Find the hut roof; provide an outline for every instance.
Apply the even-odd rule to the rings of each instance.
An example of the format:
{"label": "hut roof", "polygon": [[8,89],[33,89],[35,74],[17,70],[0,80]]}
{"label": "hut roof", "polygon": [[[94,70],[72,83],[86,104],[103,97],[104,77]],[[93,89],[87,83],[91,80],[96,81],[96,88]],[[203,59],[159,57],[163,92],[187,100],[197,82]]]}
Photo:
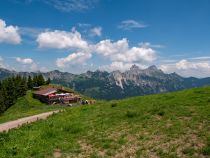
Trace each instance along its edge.
{"label": "hut roof", "polygon": [[33,92],[34,94],[46,96],[50,94],[58,92],[57,91],[57,89],[55,88],[45,88],[43,89],[42,89],[38,91]]}

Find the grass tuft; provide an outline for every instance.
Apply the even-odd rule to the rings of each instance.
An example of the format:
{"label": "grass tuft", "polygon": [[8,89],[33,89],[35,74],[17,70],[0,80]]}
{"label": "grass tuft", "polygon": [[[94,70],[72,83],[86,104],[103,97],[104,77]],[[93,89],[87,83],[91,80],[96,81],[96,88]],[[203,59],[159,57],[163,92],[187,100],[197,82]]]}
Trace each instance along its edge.
{"label": "grass tuft", "polygon": [[112,109],[113,107],[117,107],[117,103],[112,103],[111,105]]}
{"label": "grass tuft", "polygon": [[135,111],[127,111],[126,113],[126,117],[131,118],[133,118],[139,116],[139,113]]}

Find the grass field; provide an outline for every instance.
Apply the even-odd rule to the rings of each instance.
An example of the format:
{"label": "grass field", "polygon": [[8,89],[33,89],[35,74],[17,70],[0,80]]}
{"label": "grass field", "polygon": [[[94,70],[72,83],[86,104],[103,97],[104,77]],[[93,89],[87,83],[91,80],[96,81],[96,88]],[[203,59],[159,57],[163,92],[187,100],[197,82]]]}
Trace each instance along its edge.
{"label": "grass field", "polygon": [[58,109],[60,109],[63,107],[55,106],[50,106],[40,102],[40,101],[33,98],[32,96],[32,92],[30,91],[29,90],[25,96],[18,99],[16,103],[16,104],[9,108],[6,112],[1,115],[0,116],[0,123],[6,122],[8,121],[15,120],[19,118],[20,118],[37,114],[44,112],[50,111]]}
{"label": "grass field", "polygon": [[94,105],[71,108],[67,109],[64,113],[55,114],[47,120],[39,121],[30,125],[26,125],[19,129],[12,130],[7,133],[0,133],[0,157],[5,158],[16,157],[20,158],[31,157],[39,158],[62,157],[89,157],[93,158],[106,157],[117,157],[121,158],[128,157],[149,157],[174,158],[178,157],[183,158],[187,157],[200,158],[210,157],[210,86],[203,88],[199,88],[172,93],[153,95],[140,97],[136,97],[124,100],[107,102],[99,102]]}

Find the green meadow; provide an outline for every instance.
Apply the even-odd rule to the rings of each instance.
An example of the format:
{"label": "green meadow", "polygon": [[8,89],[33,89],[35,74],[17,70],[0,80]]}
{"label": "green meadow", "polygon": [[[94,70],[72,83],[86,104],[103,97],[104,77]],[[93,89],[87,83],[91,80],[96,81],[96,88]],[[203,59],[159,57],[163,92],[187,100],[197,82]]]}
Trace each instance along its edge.
{"label": "green meadow", "polygon": [[17,102],[12,106],[5,112],[1,115],[0,116],[0,123],[3,123],[8,121],[15,120],[19,118],[25,117],[38,114],[41,113],[55,110],[59,109],[63,109],[62,108],[61,106],[50,106],[40,102],[40,101],[35,99],[32,97],[32,93],[31,91],[27,91],[26,95],[23,97],[18,98]]}
{"label": "green meadow", "polygon": [[[20,128],[12,130],[7,133],[0,133],[0,158],[7,158],[15,157],[20,158],[47,158],[56,157],[67,158],[84,157],[97,158],[116,157],[120,158],[129,157],[146,157],[175,158],[182,157],[205,158],[210,157],[210,87],[198,88],[178,92],[136,97],[122,100],[106,102],[104,101],[99,101],[94,105],[87,105],[76,107],[66,108],[65,112],[55,114],[46,120],[42,120]],[[46,110],[53,109],[53,107],[43,106],[34,100],[29,105],[26,98],[31,95],[29,93],[26,97],[20,98],[18,104],[4,114],[5,116],[0,117],[0,121],[5,120],[7,115],[11,118],[16,117],[14,111],[23,111],[20,116],[24,116]],[[27,108],[33,109],[27,112]],[[35,107],[30,107],[33,105],[38,105]]]}

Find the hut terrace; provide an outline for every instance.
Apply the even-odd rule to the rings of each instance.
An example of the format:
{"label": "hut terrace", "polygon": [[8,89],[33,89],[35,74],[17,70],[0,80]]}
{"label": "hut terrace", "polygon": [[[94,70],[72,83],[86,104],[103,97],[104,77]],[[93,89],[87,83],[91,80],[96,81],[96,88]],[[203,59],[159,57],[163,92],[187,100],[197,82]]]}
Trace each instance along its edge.
{"label": "hut terrace", "polygon": [[42,102],[49,104],[63,104],[76,103],[80,101],[81,99],[82,98],[78,95],[73,94],[75,93],[70,93],[62,89],[52,88],[40,88],[42,89],[33,92],[33,97],[40,100]]}

